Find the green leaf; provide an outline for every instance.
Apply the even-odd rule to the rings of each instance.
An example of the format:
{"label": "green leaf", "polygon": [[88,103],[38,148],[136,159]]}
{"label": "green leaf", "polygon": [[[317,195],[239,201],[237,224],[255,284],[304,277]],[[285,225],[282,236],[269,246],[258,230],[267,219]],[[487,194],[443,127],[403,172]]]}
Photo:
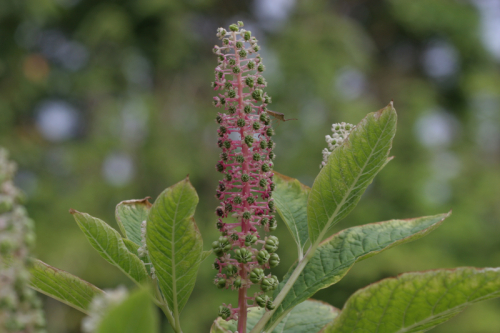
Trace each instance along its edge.
{"label": "green leaf", "polygon": [[273,196],[278,212],[292,235],[297,245],[299,253],[299,258],[301,258],[303,254],[303,250],[306,243],[309,238],[308,232],[307,215],[307,201],[310,190],[310,188],[302,184],[296,179],[291,178],[278,173],[274,171],[274,181],[276,185]]}
{"label": "green leaf", "polygon": [[[338,315],[340,311],[332,306],[326,303],[310,299],[297,305],[271,333],[316,333],[329,324],[333,322]],[[237,322],[233,320],[226,321],[219,317],[212,326],[211,333],[222,333],[233,332],[237,330]],[[255,307],[250,309],[247,320],[247,331],[251,330],[266,311],[264,309]]]}
{"label": "green leaf", "polygon": [[[283,318],[292,308],[313,295],[318,291],[334,284],[341,280],[355,263],[379,253],[394,246],[421,238],[439,226],[442,221],[451,214],[451,213],[405,220],[394,220],[364,225],[346,229],[332,236],[321,243],[312,257],[298,277],[291,290],[277,308],[267,325],[269,326]],[[293,265],[285,276],[273,296],[277,296],[288,280],[296,265]]]}
{"label": "green leaf", "polygon": [[105,313],[100,322],[96,331],[96,333],[154,333],[158,333],[159,324],[158,313],[155,306],[152,303],[150,295],[147,289],[140,289],[133,293],[125,300],[121,303],[111,308]]}
{"label": "green leaf", "polygon": [[117,222],[121,231],[127,239],[129,239],[141,247],[141,223],[146,220],[150,209],[152,205],[148,200],[151,197],[147,197],[141,200],[128,200],[120,202],[116,207],[115,214]]}
{"label": "green leaf", "polygon": [[138,245],[132,241],[128,239],[124,238],[125,239],[122,239],[125,245],[130,252],[136,255],[138,255],[138,253],[139,245]]}
{"label": "green leaf", "polygon": [[312,244],[322,239],[327,230],[344,218],[356,205],[364,191],[376,175],[388,161],[388,155],[391,148],[393,138],[395,134],[397,117],[396,112],[391,102],[387,107],[377,112],[368,114],[356,127],[351,133],[343,145],[335,149],[330,156],[326,165],[321,170],[314,182],[309,197],[307,210],[309,234]]}
{"label": "green leaf", "polygon": [[213,253],[213,250],[208,250],[210,251],[203,251],[201,254],[200,259],[200,263],[204,261],[207,258]]}
{"label": "green leaf", "polygon": [[154,203],[148,216],[146,238],[150,258],[156,271],[160,286],[169,308],[176,321],[194,287],[198,268],[201,261],[203,243],[202,238],[193,217],[198,201],[198,196],[187,177],[186,179],[168,188],[160,194]]}
{"label": "green leaf", "polygon": [[76,309],[84,313],[88,314],[88,309],[93,297],[104,293],[101,289],[69,273],[51,266],[39,260],[35,260],[30,272],[31,276],[30,283],[30,287],[37,291],[55,299]]}
{"label": "green leaf", "polygon": [[412,273],[406,273],[394,278],[385,279],[358,291],[349,298],[336,322],[326,331],[332,333],[355,332],[373,333],[378,332],[390,333],[425,332],[455,316],[468,305],[476,302],[500,296],[500,268],[491,268],[479,269],[467,267],[450,270],[440,270]]}
{"label": "green leaf", "polygon": [[86,236],[93,248],[97,250],[102,257],[107,261],[117,267],[130,278],[138,284],[148,281],[149,277],[144,264],[136,255],[130,252],[124,243],[122,238],[118,232],[101,220],[93,217],[88,214],[79,212],[73,209],[69,211],[74,217],[80,228]]}

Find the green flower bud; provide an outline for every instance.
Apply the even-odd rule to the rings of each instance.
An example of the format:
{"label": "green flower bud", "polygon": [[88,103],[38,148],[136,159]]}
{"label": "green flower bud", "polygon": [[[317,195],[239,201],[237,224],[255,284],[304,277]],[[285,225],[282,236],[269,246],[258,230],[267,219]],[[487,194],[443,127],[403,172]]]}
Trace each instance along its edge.
{"label": "green flower bud", "polygon": [[258,268],[254,268],[251,272],[249,276],[249,278],[251,282],[256,284],[260,282],[264,277],[264,272],[262,269]]}
{"label": "green flower bud", "polygon": [[263,72],[265,70],[265,66],[263,64],[259,64],[259,66],[257,68],[258,72]]}
{"label": "green flower bud", "polygon": [[220,124],[222,121],[223,120],[221,116],[218,115],[216,118],[216,122]]}
{"label": "green flower bud", "polygon": [[237,121],[237,126],[240,127],[244,127],[246,123],[245,120],[246,119],[240,118]]}
{"label": "green flower bud", "polygon": [[265,187],[267,184],[267,180],[265,179],[261,179],[259,182],[259,186],[261,187]]}
{"label": "green flower bud", "polygon": [[237,74],[241,72],[241,70],[239,66],[235,66],[232,68],[232,72],[235,74]]}
{"label": "green flower bud", "polygon": [[226,149],[229,149],[231,146],[231,142],[227,140],[223,142],[223,144]]}
{"label": "green flower bud", "polygon": [[269,156],[270,159],[274,159],[276,157],[275,153],[271,151],[268,156]]}
{"label": "green flower bud", "polygon": [[234,114],[236,111],[236,107],[234,106],[230,106],[228,107],[228,111],[230,114]]}
{"label": "green flower bud", "polygon": [[225,176],[228,181],[231,181],[233,179],[232,175],[228,173],[229,174],[225,174],[227,175]]}
{"label": "green flower bud", "polygon": [[248,182],[250,180],[250,176],[247,174],[242,174],[241,179],[242,182]]}
{"label": "green flower bud", "polygon": [[266,303],[266,307],[268,310],[272,310],[275,309],[275,306],[271,299],[269,299]]}
{"label": "green flower bud", "polygon": [[267,146],[269,149],[273,149],[274,145],[274,142],[272,140],[268,140],[267,145]]}
{"label": "green flower bud", "polygon": [[[236,91],[234,90],[229,90],[228,93],[228,97],[231,98],[235,98],[236,96]],[[222,104],[224,104],[223,102]]]}
{"label": "green flower bud", "polygon": [[232,234],[231,237],[232,240],[235,241],[239,240],[239,238],[238,234]]}
{"label": "green flower bud", "polygon": [[245,41],[249,41],[251,37],[251,32],[249,31],[245,31],[243,35],[243,37]]}
{"label": "green flower bud", "polygon": [[[278,241],[273,241],[278,238],[274,237],[273,235],[267,239],[265,244],[265,248],[268,252],[273,253],[277,251],[279,243]],[[271,237],[275,238],[273,240],[272,238]]]}
{"label": "green flower bud", "polygon": [[252,112],[252,107],[250,105],[246,105],[243,110],[244,110],[244,113],[248,114]]}
{"label": "green flower bud", "polygon": [[256,130],[260,129],[260,124],[258,122],[254,122],[252,125],[253,129]]}
{"label": "green flower bud", "polygon": [[244,218],[242,219],[249,220],[251,216],[251,213],[247,211],[245,212],[244,212],[242,216]]}
{"label": "green flower bud", "polygon": [[274,201],[272,200],[268,202],[268,207],[271,209],[275,208],[274,207]]}
{"label": "green flower bud", "polygon": [[273,129],[272,128],[268,128],[266,131],[267,136],[271,136],[275,134]]}
{"label": "green flower bud", "polygon": [[265,149],[267,147],[267,143],[263,140],[259,143],[261,149]]}
{"label": "green flower bud", "polygon": [[236,156],[236,162],[241,163],[243,163],[245,159],[244,159],[243,155],[240,155]]}
{"label": "green flower bud", "polygon": [[264,103],[268,104],[272,103],[272,100],[270,96],[265,96],[264,99]]}
{"label": "green flower bud", "polygon": [[228,308],[224,306],[220,306],[219,308],[219,312],[218,314],[221,318],[225,320],[229,318],[231,315],[231,310]]}
{"label": "green flower bud", "polygon": [[271,191],[274,191],[275,187],[275,183],[271,183],[270,186]]}
{"label": "green flower bud", "polygon": [[212,266],[214,269],[219,270],[220,268],[220,264],[216,261],[215,261]]}
{"label": "green flower bud", "polygon": [[[249,61],[247,64],[247,68],[251,70],[255,68],[255,62],[253,61]],[[252,87],[253,85],[253,77],[252,79]]]}
{"label": "green flower bud", "polygon": [[268,262],[269,258],[270,258],[270,254],[266,250],[262,250],[258,252],[257,256],[257,260],[260,265],[263,265]]}
{"label": "green flower bud", "polygon": [[263,226],[268,225],[269,221],[269,219],[267,218],[262,218],[260,221],[261,225]]}
{"label": "green flower bud", "polygon": [[235,32],[239,31],[238,25],[235,24],[231,24],[229,27],[230,30]]}
{"label": "green flower bud", "polygon": [[267,85],[267,83],[265,79],[261,76],[260,75],[257,79],[257,83],[260,85]]}
{"label": "green flower bud", "polygon": [[242,199],[241,196],[237,195],[239,196],[234,197],[233,201],[234,201],[235,204],[240,204],[242,203]]}
{"label": "green flower bud", "polygon": [[239,27],[243,27],[244,25],[245,24],[241,21],[238,21],[237,24]]}
{"label": "green flower bud", "polygon": [[273,252],[270,256],[269,260],[269,264],[271,268],[273,268],[279,265],[280,261],[278,254],[274,253]]}
{"label": "green flower bud", "polygon": [[243,43],[241,41],[237,41],[235,45],[237,49],[241,49],[243,47]]}
{"label": "green flower bud", "polygon": [[225,105],[226,101],[224,97],[221,97],[220,100],[221,104],[224,105]]}
{"label": "green flower bud", "polygon": [[225,45],[229,45],[229,39],[225,38],[224,40],[223,38],[223,44]]}
{"label": "green flower bud", "polygon": [[268,172],[270,169],[269,165],[265,163],[264,163],[261,168],[262,171],[264,172]]}
{"label": "green flower bud", "polygon": [[247,51],[245,49],[241,49],[239,52],[239,56],[243,58],[245,58],[247,55]]}
{"label": "green flower bud", "polygon": [[258,45],[255,45],[253,48],[254,51],[257,52],[261,49],[260,48]]}

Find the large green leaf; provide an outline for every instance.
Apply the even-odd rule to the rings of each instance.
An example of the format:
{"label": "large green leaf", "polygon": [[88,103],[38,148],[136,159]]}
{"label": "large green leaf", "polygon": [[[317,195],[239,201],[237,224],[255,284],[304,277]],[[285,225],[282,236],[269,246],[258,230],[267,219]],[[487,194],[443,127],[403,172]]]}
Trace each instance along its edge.
{"label": "large green leaf", "polygon": [[309,238],[308,232],[307,215],[307,201],[310,190],[310,188],[302,184],[296,179],[291,178],[275,172],[274,175],[274,181],[276,185],[273,196],[278,212],[290,231],[297,245],[300,259],[302,257],[304,246]]}
{"label": "large green leaf", "polygon": [[31,276],[30,283],[30,287],[37,291],[68,305],[84,313],[88,314],[88,309],[93,297],[104,293],[101,289],[69,273],[51,266],[39,260],[35,260],[34,264],[30,270]]}
{"label": "large green leaf", "polygon": [[[438,215],[405,220],[393,220],[365,225],[346,229],[334,235],[322,242],[295,282],[290,291],[278,307],[268,323],[268,327],[283,318],[290,309],[313,295],[318,291],[338,282],[350,269],[355,263],[397,245],[420,238],[436,228],[449,214]],[[287,282],[296,265],[293,265],[273,295],[276,297]]]}
{"label": "large green leaf", "polygon": [[[332,322],[339,315],[339,310],[326,303],[310,299],[301,303],[288,313],[282,322],[276,326],[272,333],[316,333]],[[237,321],[226,321],[219,317],[212,326],[211,333],[225,333],[237,331]],[[251,308],[247,320],[247,331],[251,330],[262,316],[265,311],[263,308]]]}
{"label": "large green leaf", "polygon": [[500,296],[500,268],[491,268],[479,269],[467,267],[451,270],[440,270],[412,273],[406,273],[394,278],[385,279],[358,291],[349,298],[336,322],[326,332],[333,333],[361,332],[368,333],[416,333],[427,331],[451,318],[460,312],[468,305],[480,301]]}
{"label": "large green leaf", "polygon": [[309,196],[307,209],[309,236],[313,243],[321,239],[328,229],[345,217],[355,206],[363,193],[375,176],[384,166],[388,161],[388,155],[391,148],[393,138],[395,134],[397,117],[396,112],[391,102],[387,107],[377,112],[368,114],[356,127],[351,133],[343,145],[335,149],[330,156],[326,165],[322,169],[314,182]]}
{"label": "large green leaf", "polygon": [[141,244],[141,223],[146,220],[150,209],[152,205],[148,202],[149,196],[141,200],[128,200],[120,202],[116,207],[115,213],[116,219],[120,229],[124,236],[140,246]]}
{"label": "large green leaf", "polygon": [[93,248],[97,250],[104,259],[118,268],[138,284],[148,281],[149,277],[144,264],[136,255],[130,252],[124,243],[122,238],[118,232],[101,220],[93,217],[88,214],[79,212],[72,209],[71,212],[80,228],[86,236]]}
{"label": "large green leaf", "polygon": [[186,179],[168,188],[160,194],[154,203],[148,216],[146,238],[150,258],[156,271],[160,286],[169,308],[176,320],[187,301],[191,293],[195,283],[198,268],[201,261],[203,243],[202,238],[193,217],[198,200],[198,195],[187,178]]}
{"label": "large green leaf", "polygon": [[110,308],[103,316],[97,328],[96,333],[158,333],[159,323],[158,312],[153,304],[148,289],[140,289],[132,294],[120,304]]}

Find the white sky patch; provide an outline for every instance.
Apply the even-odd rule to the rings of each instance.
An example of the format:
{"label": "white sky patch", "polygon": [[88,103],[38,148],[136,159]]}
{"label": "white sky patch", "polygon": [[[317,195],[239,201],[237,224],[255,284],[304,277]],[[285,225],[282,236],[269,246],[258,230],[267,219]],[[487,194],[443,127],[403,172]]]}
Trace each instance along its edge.
{"label": "white sky patch", "polygon": [[43,137],[50,141],[57,142],[69,139],[76,135],[79,119],[80,118],[77,110],[67,102],[59,100],[50,100],[42,103],[37,111],[36,123],[39,130]]}
{"label": "white sky patch", "polygon": [[122,153],[110,153],[105,159],[103,164],[102,171],[103,178],[111,185],[117,187],[121,187],[127,185],[133,179],[135,172],[135,168],[132,159],[129,155]]}

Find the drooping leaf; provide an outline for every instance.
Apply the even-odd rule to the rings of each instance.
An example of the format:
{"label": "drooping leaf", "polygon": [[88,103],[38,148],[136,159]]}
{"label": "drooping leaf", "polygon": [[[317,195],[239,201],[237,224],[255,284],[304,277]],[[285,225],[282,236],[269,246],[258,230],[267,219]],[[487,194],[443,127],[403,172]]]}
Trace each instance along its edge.
{"label": "drooping leaf", "polygon": [[276,185],[273,195],[277,210],[293,237],[297,245],[299,253],[299,258],[302,257],[304,246],[309,238],[308,232],[307,215],[307,201],[310,190],[310,188],[302,184],[296,179],[291,178],[278,173],[274,171],[274,181]]}
{"label": "drooping leaf", "polygon": [[74,217],[80,228],[86,236],[93,248],[97,250],[104,259],[118,268],[129,277],[138,284],[148,281],[149,277],[144,264],[136,255],[130,252],[124,243],[122,238],[118,232],[101,220],[93,217],[88,214],[79,212],[73,209],[69,211]]}
{"label": "drooping leaf", "polygon": [[[278,307],[268,323],[268,327],[277,321],[281,320],[292,308],[313,295],[318,291],[334,284],[341,280],[355,263],[381,252],[394,246],[420,238],[437,228],[444,219],[449,216],[450,213],[404,220],[393,220],[349,228],[334,235],[322,242],[295,282],[291,290]],[[295,264],[285,276],[273,296],[277,296],[288,280],[295,267]]]}
{"label": "drooping leaf", "polygon": [[210,251],[203,251],[201,254],[200,259],[200,263],[204,261],[207,258],[213,253],[213,250],[208,250]]}
{"label": "drooping leaf", "polygon": [[382,280],[356,292],[348,300],[336,321],[326,332],[331,333],[356,332],[374,333],[378,332],[393,333],[425,332],[455,316],[470,304],[480,301],[500,296],[500,268],[491,268],[479,269],[467,267],[450,270],[440,270],[402,274],[396,278],[390,278]]}
{"label": "drooping leaf", "polygon": [[30,283],[30,287],[37,291],[68,305],[84,313],[88,314],[88,309],[93,297],[104,293],[103,291],[90,283],[79,278],[67,272],[51,266],[39,260],[35,260],[30,272],[31,276]]}
{"label": "drooping leaf", "polygon": [[368,114],[355,128],[344,143],[333,151],[328,160],[327,164],[323,167],[315,180],[309,195],[307,212],[309,235],[312,243],[323,237],[327,230],[344,218],[356,205],[364,191],[376,175],[388,161],[388,156],[396,128],[396,112],[391,102],[388,106],[377,112]]}
{"label": "drooping leaf", "polygon": [[158,313],[151,300],[150,295],[147,289],[140,289],[131,294],[128,298],[118,305],[111,308],[105,313],[100,322],[95,333],[158,333],[159,323]]}
{"label": "drooping leaf", "polygon": [[117,222],[121,231],[127,239],[129,239],[140,246],[141,244],[141,225],[146,219],[152,204],[148,201],[149,197],[147,197],[141,200],[128,200],[120,202],[116,207],[115,214]]}
{"label": "drooping leaf", "polygon": [[187,178],[186,179],[168,188],[158,196],[152,207],[148,216],[146,237],[149,254],[157,275],[161,289],[170,309],[173,314],[176,319],[189,298],[195,283],[197,271],[200,264],[203,244],[201,235],[197,227],[193,217],[199,197]]}
{"label": "drooping leaf", "polygon": [[[276,326],[272,333],[317,333],[327,325],[333,322],[338,315],[340,311],[329,304],[319,301],[311,299],[301,303],[288,313],[284,320]],[[219,317],[212,326],[211,333],[225,333],[237,331],[237,321],[226,321]],[[252,329],[265,312],[264,308],[251,308],[247,320],[247,332]]]}

